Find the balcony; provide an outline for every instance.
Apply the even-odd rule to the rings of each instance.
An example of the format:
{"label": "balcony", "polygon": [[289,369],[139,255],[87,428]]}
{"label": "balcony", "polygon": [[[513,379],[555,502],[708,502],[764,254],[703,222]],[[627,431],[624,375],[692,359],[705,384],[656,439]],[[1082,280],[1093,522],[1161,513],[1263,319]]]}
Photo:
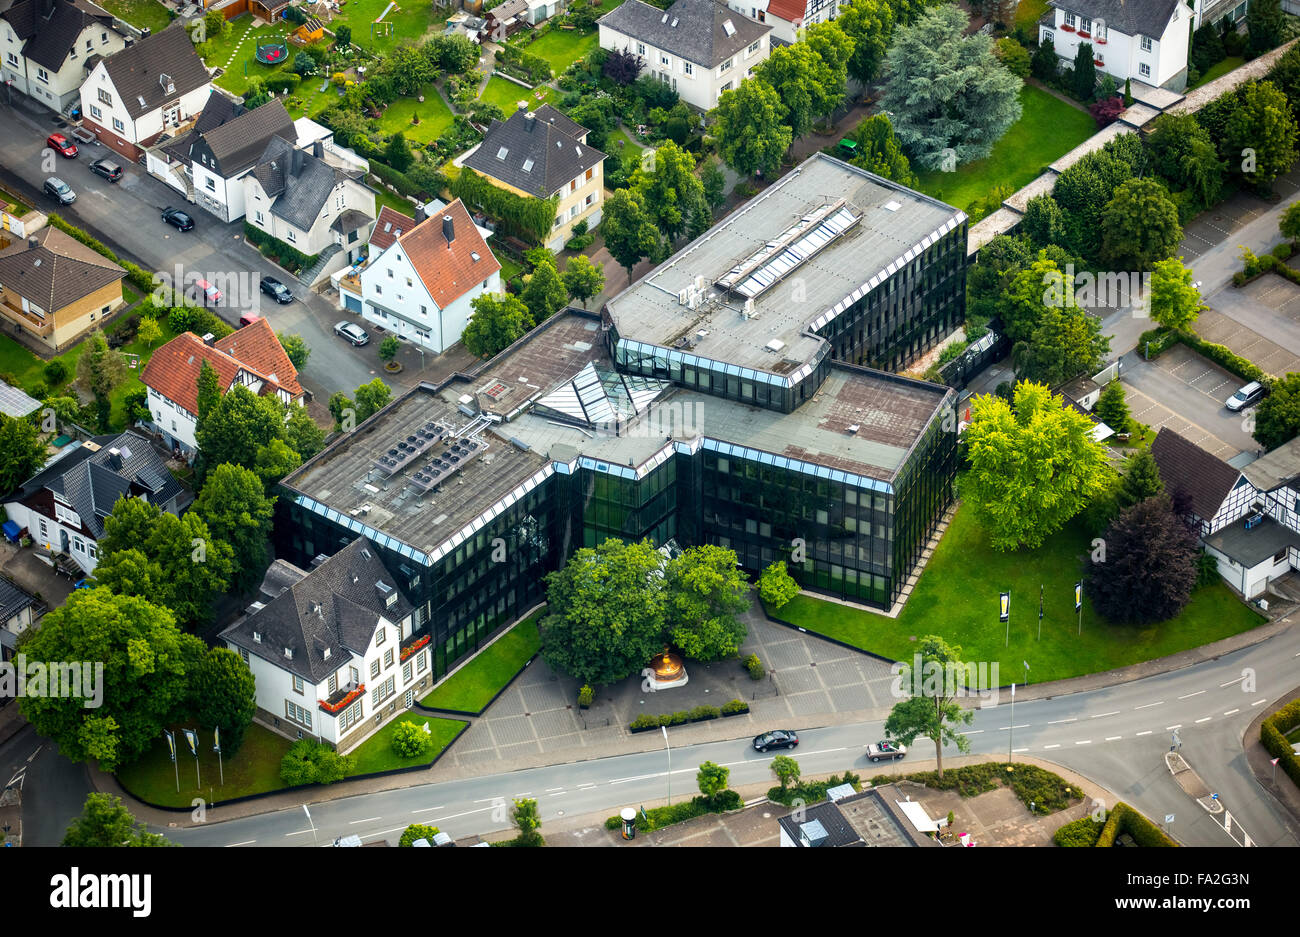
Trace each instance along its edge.
{"label": "balcony", "polygon": [[357,699],[364,695],[365,689],[364,683],[353,686],[349,685],[340,688],[326,699],[318,701],[319,707],[322,711],[335,715],[340,712]]}
{"label": "balcony", "polygon": [[24,310],[5,299],[0,301],[0,315],[21,326],[26,332],[46,338],[53,334],[54,324],[52,317],[41,317]]}

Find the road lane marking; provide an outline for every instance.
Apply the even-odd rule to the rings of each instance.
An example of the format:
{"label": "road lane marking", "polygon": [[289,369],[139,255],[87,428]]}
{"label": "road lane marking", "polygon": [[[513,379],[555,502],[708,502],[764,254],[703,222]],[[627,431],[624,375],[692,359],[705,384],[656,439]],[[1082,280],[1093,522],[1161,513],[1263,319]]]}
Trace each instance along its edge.
{"label": "road lane marking", "polygon": [[587,788],[593,788],[597,786],[595,782],[580,782],[578,786],[580,789]]}
{"label": "road lane marking", "polygon": [[425,812],[429,812],[435,810],[443,809],[445,805],[439,805],[432,807],[426,808],[422,808],[412,811],[413,814],[417,814]]}
{"label": "road lane marking", "polygon": [[472,802],[479,803],[494,803],[498,801],[502,801],[505,799],[502,797],[491,797],[493,798],[477,799]]}
{"label": "road lane marking", "polygon": [[229,848],[252,844],[256,842],[256,840],[251,840],[232,844],[227,844],[225,848]]}
{"label": "road lane marking", "polygon": [[1021,728],[1026,728],[1032,726],[1029,724],[1023,724],[1007,727],[1000,727],[999,730],[1002,731],[1007,731],[1008,729]]}
{"label": "road lane marking", "polygon": [[1013,749],[1013,752],[1019,753],[1022,752],[1026,752],[1030,750],[1027,748],[1022,748],[1020,749]]}
{"label": "road lane marking", "polygon": [[1061,747],[1060,743],[1054,744],[1044,746],[1045,750],[1055,749]]}
{"label": "road lane marking", "polygon": [[1199,724],[1210,720],[1213,717],[1206,717],[1199,719],[1195,720],[1196,724]]}
{"label": "road lane marking", "polygon": [[286,837],[297,835],[301,835],[314,832],[310,827],[308,830],[299,831],[291,833],[285,834]]}
{"label": "road lane marking", "polygon": [[450,819],[454,819],[495,809],[492,807],[486,807],[468,811],[462,813],[435,818],[433,818],[434,822],[442,822]]}
{"label": "road lane marking", "polygon": [[1141,705],[1143,706],[1134,707],[1135,711],[1163,704],[1164,702],[1163,700],[1148,704]]}
{"label": "road lane marking", "polygon": [[546,793],[552,793],[563,792],[567,789],[563,788],[556,788],[554,789],[547,789]]}
{"label": "road lane marking", "polygon": [[803,755],[813,755],[827,753],[834,753],[847,750],[847,747],[837,748],[804,752]]}
{"label": "road lane marking", "polygon": [[1144,736],[1152,734],[1153,730],[1144,730],[1146,731],[1137,732],[1136,735],[1139,736]]}
{"label": "road lane marking", "polygon": [[1114,736],[1112,737],[1107,737],[1106,736],[1105,741],[1117,740],[1122,739],[1122,736]]}
{"label": "road lane marking", "polygon": [[962,733],[966,735],[975,734],[980,734],[985,730],[970,730]]}
{"label": "road lane marking", "polygon": [[1229,716],[1235,714],[1241,710],[1238,708],[1232,709],[1234,710],[1227,711],[1222,714],[1225,716]]}
{"label": "road lane marking", "polygon": [[1267,702],[1267,700],[1262,699],[1251,703],[1251,707],[1261,705]]}
{"label": "road lane marking", "polygon": [[1222,688],[1229,686],[1240,684],[1245,678],[1244,674],[1242,677],[1235,680],[1225,683],[1218,685]]}
{"label": "road lane marking", "polygon": [[1114,712],[1109,712],[1090,716],[1091,719],[1100,718],[1109,716],[1119,714],[1119,711],[1112,711]]}
{"label": "road lane marking", "polygon": [[1077,722],[1077,717],[1073,718],[1063,719],[1060,720],[1050,721],[1046,724],[1050,725]]}
{"label": "road lane marking", "polygon": [[1183,700],[1197,696],[1203,694],[1208,691],[1204,690],[1200,690],[1193,693],[1178,697],[1178,700]]}
{"label": "road lane marking", "polygon": [[354,825],[362,823],[374,822],[382,819],[382,817],[380,816],[353,821],[349,821],[349,825]]}
{"label": "road lane marking", "polygon": [[1182,723],[1169,726],[1165,727],[1165,731],[1170,731],[1178,729],[1182,727]]}
{"label": "road lane marking", "polygon": [[665,773],[659,773],[630,777],[614,779],[609,779],[608,784],[615,784],[661,777]]}
{"label": "road lane marking", "polygon": [[1074,742],[1077,745],[1082,745],[1091,744],[1091,740],[1082,740]]}
{"label": "road lane marking", "polygon": [[513,798],[521,798],[531,796],[533,792],[522,792],[524,793],[515,794]]}

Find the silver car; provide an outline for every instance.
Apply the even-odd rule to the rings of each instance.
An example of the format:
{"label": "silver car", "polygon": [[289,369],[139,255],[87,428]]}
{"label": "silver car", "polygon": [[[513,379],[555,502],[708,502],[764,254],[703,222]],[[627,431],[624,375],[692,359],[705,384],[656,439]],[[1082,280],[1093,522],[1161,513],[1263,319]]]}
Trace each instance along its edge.
{"label": "silver car", "polygon": [[346,321],[339,321],[334,327],[334,332],[355,346],[359,346],[367,344],[369,340],[368,333],[357,325]]}
{"label": "silver car", "polygon": [[49,177],[44,181],[43,189],[45,193],[56,200],[62,205],[72,204],[76,199],[76,194],[67,183],[56,177]]}

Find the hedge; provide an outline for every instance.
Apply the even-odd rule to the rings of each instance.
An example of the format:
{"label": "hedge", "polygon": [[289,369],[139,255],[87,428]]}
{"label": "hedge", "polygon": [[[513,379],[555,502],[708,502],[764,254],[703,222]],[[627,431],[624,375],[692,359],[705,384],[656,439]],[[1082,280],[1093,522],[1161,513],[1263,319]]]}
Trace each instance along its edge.
{"label": "hedge", "polygon": [[1121,833],[1129,833],[1140,847],[1177,847],[1178,844],[1141,813],[1124,803],[1119,801],[1110,812],[1109,817],[1096,842],[1097,847],[1113,847],[1116,839]]}
{"label": "hedge", "polygon": [[1054,834],[1053,841],[1056,846],[1063,847],[1095,847],[1102,832],[1103,824],[1090,815],[1063,825]]}
{"label": "hedge", "polygon": [[127,273],[126,279],[139,290],[146,294],[152,293],[156,285],[153,275],[137,265],[128,261],[123,261],[108,247],[81,229],[69,224],[57,214],[49,214],[48,221],[53,227],[67,234],[122,267]]}
{"label": "hedge", "polygon": [[1286,739],[1285,734],[1300,724],[1300,699],[1297,699],[1266,718],[1261,725],[1261,742],[1270,753],[1278,759],[1284,770],[1294,783],[1300,786],[1300,761],[1294,753],[1291,743]]}
{"label": "hedge", "polygon": [[452,195],[461,199],[471,209],[478,210],[501,221],[507,234],[519,236],[533,244],[538,244],[552,231],[558,202],[557,196],[545,199],[519,196],[496,186],[468,167],[462,167],[459,173],[448,185]]}
{"label": "hedge", "polygon": [[266,90],[271,91],[294,92],[302,82],[301,76],[293,72],[278,72],[265,79],[263,85]]}
{"label": "hedge", "polygon": [[[640,832],[650,832],[677,823],[710,813],[720,813],[741,809],[744,803],[736,792],[728,789],[721,792],[712,801],[699,794],[688,801],[674,805],[652,808],[646,811],[644,816],[638,811],[634,826]],[[611,816],[604,822],[607,830],[618,830],[622,824],[621,816]]]}
{"label": "hedge", "polygon": [[1152,359],[1177,343],[1183,344],[1245,381],[1268,381],[1270,377],[1252,362],[1236,354],[1225,346],[1205,341],[1192,333],[1172,330],[1162,326],[1143,332],[1138,341],[1138,349]]}
{"label": "hedge", "polygon": [[845,784],[852,785],[855,790],[860,790],[861,778],[847,770],[843,776],[833,775],[821,782],[801,782],[786,789],[776,785],[767,792],[767,800],[787,806],[793,806],[797,801],[807,804],[819,803],[827,798],[827,790]]}
{"label": "hedge", "polygon": [[318,255],[307,256],[287,244],[262,231],[246,221],[244,227],[245,237],[247,241],[257,247],[263,255],[268,256],[291,273],[296,274],[314,265],[318,259]]}
{"label": "hedge", "polygon": [[402,195],[426,200],[429,194],[411,178],[404,173],[371,158],[369,162],[371,172],[383,182],[394,187]]}
{"label": "hedge", "polygon": [[[1017,764],[1011,772],[1007,772],[1007,765],[1001,762],[987,762],[946,770],[941,779],[935,770],[904,775],[903,779],[919,783],[936,790],[955,790],[961,797],[973,797],[993,790],[1003,783],[1007,784],[1027,808],[1033,802],[1035,814],[1052,813],[1065,808],[1082,799],[1083,791],[1072,786],[1059,776],[1036,765]],[[878,775],[871,780],[875,786],[892,783],[899,779],[886,775]]]}
{"label": "hedge", "polygon": [[649,729],[664,726],[673,726],[719,718],[722,712],[718,707],[702,705],[688,711],[685,710],[663,715],[643,714],[639,716],[630,723],[629,728],[635,730]]}
{"label": "hedge", "polygon": [[514,72],[519,77],[538,83],[549,81],[553,77],[549,62],[542,57],[523,51],[521,47],[513,45],[505,45],[495,53],[495,60],[503,71]]}

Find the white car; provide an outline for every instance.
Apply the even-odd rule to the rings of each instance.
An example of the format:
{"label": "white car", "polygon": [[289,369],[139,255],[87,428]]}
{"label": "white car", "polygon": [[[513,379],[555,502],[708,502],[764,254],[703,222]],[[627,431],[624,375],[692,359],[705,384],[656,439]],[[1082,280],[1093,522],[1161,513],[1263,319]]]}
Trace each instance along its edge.
{"label": "white car", "polygon": [[339,321],[334,327],[334,332],[355,346],[360,346],[368,343],[369,337],[367,332],[355,324],[345,321]]}

